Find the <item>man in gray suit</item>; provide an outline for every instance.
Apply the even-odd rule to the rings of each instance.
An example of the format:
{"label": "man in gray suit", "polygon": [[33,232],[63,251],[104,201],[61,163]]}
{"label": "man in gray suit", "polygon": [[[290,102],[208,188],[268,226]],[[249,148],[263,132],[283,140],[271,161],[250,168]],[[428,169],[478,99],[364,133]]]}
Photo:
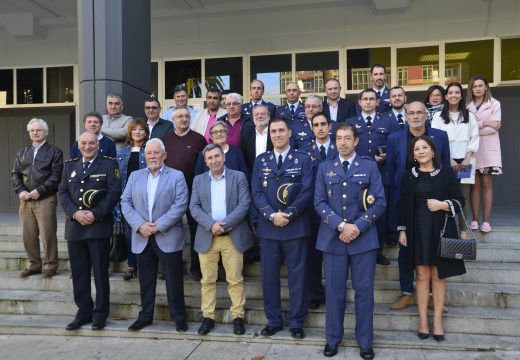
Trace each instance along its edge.
{"label": "man in gray suit", "polygon": [[203,313],[203,321],[198,331],[200,335],[207,335],[215,325],[214,314],[216,303],[216,284],[218,273],[218,262],[221,254],[226,274],[228,289],[232,304],[230,310],[232,314],[234,327],[234,334],[243,335],[246,331],[243,323],[245,298],[242,272],[243,266],[243,253],[253,245],[246,219],[250,205],[249,187],[244,173],[224,167],[225,157],[223,149],[218,144],[208,144],[202,152],[209,171],[195,177],[190,204],[190,210],[193,217],[198,223],[196,234],[195,249],[198,252],[202,274],[201,287],[201,309]]}
{"label": "man in gray suit", "polygon": [[165,278],[169,311],[171,320],[175,322],[177,331],[186,331],[187,327],[184,298],[182,262],[182,251],[186,243],[185,233],[182,224],[182,218],[188,206],[188,188],[182,172],[175,170],[164,165],[166,154],[163,142],[159,139],[152,139],[147,142],[145,149],[146,168],[132,172],[121,199],[122,212],[132,229],[132,252],[136,253],[139,267],[139,278],[142,308],[136,321],[130,326],[128,330],[137,331],[153,323],[156,288],[158,262],[161,263]]}

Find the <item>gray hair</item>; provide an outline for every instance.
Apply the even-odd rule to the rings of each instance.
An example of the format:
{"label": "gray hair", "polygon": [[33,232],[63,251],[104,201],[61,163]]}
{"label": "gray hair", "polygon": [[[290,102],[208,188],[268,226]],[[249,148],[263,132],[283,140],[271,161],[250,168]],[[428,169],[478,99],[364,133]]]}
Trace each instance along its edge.
{"label": "gray hair", "polygon": [[322,97],[319,96],[314,94],[311,94],[306,97],[305,102],[307,102],[307,100],[316,99],[320,101],[318,102],[322,103],[323,100]]}
{"label": "gray hair", "polygon": [[44,130],[45,134],[48,134],[48,124],[43,119],[37,118],[33,118],[28,122],[27,126],[27,130],[29,133],[30,129],[30,126],[35,123],[39,123],[42,127]]}
{"label": "gray hair", "polygon": [[148,140],[145,147],[145,152],[149,145],[154,143],[159,145],[160,149],[164,152],[166,151],[165,148],[165,146],[162,140],[158,138],[153,138],[149,140]]}
{"label": "gray hair", "polygon": [[240,94],[233,92],[231,93],[229,93],[226,98],[226,102],[231,98],[235,98],[241,105],[242,103],[242,96]]}
{"label": "gray hair", "polygon": [[227,134],[228,131],[227,126],[225,122],[221,120],[217,120],[219,121],[215,121],[210,127],[209,132],[211,133],[212,130],[217,126],[223,126]]}
{"label": "gray hair", "polygon": [[114,98],[118,99],[122,104],[123,102],[122,95],[118,94],[120,93],[109,93],[106,98],[108,101],[108,98]]}
{"label": "gray hair", "polygon": [[224,155],[224,151],[222,147],[221,146],[217,144],[212,143],[207,145],[206,145],[202,151],[203,157],[205,157],[206,153],[213,150],[217,149],[222,153],[220,154]]}

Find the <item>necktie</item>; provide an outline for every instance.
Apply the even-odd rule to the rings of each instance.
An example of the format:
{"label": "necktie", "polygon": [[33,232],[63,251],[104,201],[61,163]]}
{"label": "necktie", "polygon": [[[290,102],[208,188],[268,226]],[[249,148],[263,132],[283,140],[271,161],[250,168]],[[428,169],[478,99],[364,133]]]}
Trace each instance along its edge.
{"label": "necktie", "polygon": [[295,114],[295,107],[294,105],[290,105],[291,111],[290,109],[291,115],[292,116],[296,115]]}
{"label": "necktie", "polygon": [[380,89],[377,93],[378,97],[378,100],[381,96],[381,91]]}
{"label": "necktie", "polygon": [[83,171],[86,172],[90,164],[90,162],[86,161],[84,162],[83,163]]}
{"label": "necktie", "polygon": [[278,170],[281,170],[283,161],[282,155],[280,154],[278,158],[277,166]]}
{"label": "necktie", "polygon": [[397,116],[398,122],[399,127],[402,128],[404,127],[404,122],[402,118],[402,114],[398,114]]}
{"label": "necktie", "polygon": [[367,116],[366,119],[366,124],[368,128],[371,128],[372,126],[372,121],[371,123],[372,118],[369,116]]}
{"label": "necktie", "polygon": [[325,148],[322,144],[320,147],[320,153],[322,160],[325,160],[326,158],[326,153]]}
{"label": "necktie", "polygon": [[345,160],[345,161],[342,162],[343,169],[346,174],[348,172],[349,162]]}
{"label": "necktie", "polygon": [[253,109],[256,108],[257,104],[258,103],[254,103],[253,105]]}

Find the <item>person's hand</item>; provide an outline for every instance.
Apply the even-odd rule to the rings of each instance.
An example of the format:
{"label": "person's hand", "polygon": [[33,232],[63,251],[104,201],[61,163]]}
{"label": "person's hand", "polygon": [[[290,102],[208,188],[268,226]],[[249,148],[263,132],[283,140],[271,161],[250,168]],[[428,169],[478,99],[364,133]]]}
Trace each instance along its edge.
{"label": "person's hand", "polygon": [[374,158],[377,163],[380,164],[384,163],[385,159],[386,159],[386,155],[382,156],[380,156],[376,155]]}
{"label": "person's hand", "polygon": [[140,226],[138,230],[141,235],[145,237],[149,237],[154,234],[154,230],[155,224],[154,224],[150,222],[145,222]]}
{"label": "person's hand", "polygon": [[213,235],[217,236],[225,232],[224,229],[225,223],[221,222],[215,222],[211,227],[210,232],[211,230],[212,235]]}
{"label": "person's hand", "polygon": [[30,199],[29,194],[29,192],[25,191],[23,191],[19,193],[19,199],[24,200],[22,201],[26,201]]}
{"label": "person's hand", "polygon": [[74,213],[74,219],[84,226],[90,225],[95,222],[94,221],[94,217],[91,212],[92,211],[83,210],[79,210]]}
{"label": "person's hand", "polygon": [[454,172],[458,172],[459,168],[459,164],[452,159],[450,160],[450,164]]}
{"label": "person's hand", "polygon": [[39,192],[35,189],[33,190],[28,194],[30,199],[37,200],[40,196]]}
{"label": "person's hand", "polygon": [[494,129],[495,130],[499,130],[501,127],[501,122],[499,121],[487,121],[487,120],[483,122],[484,127],[489,127]]}
{"label": "person's hand", "polygon": [[358,228],[355,224],[345,224],[345,225],[342,232],[341,232],[339,236],[340,240],[346,243],[349,243],[357,238],[360,234],[360,232]]}
{"label": "person's hand", "polygon": [[464,159],[460,165],[459,166],[459,171],[465,172],[467,170],[468,166],[470,163],[470,159]]}
{"label": "person's hand", "polygon": [[400,231],[399,238],[399,242],[401,245],[406,247],[407,245],[407,239],[406,232],[404,231]]}
{"label": "person's hand", "polygon": [[283,212],[278,212],[274,214],[273,223],[275,226],[280,227],[284,227],[289,223],[289,219],[290,215]]}
{"label": "person's hand", "polygon": [[434,199],[427,199],[427,204],[428,208],[431,212],[435,212],[443,209],[443,206],[445,206],[445,202]]}

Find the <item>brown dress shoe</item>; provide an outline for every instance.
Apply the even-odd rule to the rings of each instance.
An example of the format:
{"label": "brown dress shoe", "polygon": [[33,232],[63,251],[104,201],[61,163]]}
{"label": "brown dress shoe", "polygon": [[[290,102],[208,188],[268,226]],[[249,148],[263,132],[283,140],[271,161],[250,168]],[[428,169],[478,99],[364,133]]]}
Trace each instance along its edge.
{"label": "brown dress shoe", "polygon": [[41,273],[41,270],[26,269],[20,273],[20,277],[25,278],[32,275]]}
{"label": "brown dress shoe", "polygon": [[[434,308],[434,304],[433,299],[431,296],[428,301],[428,308],[433,310]],[[448,313],[448,309],[445,305],[443,308],[443,313]]]}
{"label": "brown dress shoe", "polygon": [[397,300],[397,301],[390,305],[390,309],[395,310],[400,310],[405,308],[416,303],[413,295],[401,295]]}
{"label": "brown dress shoe", "polygon": [[44,270],[43,271],[43,277],[45,278],[49,278],[53,277],[56,273],[56,270],[54,269],[46,269]]}

